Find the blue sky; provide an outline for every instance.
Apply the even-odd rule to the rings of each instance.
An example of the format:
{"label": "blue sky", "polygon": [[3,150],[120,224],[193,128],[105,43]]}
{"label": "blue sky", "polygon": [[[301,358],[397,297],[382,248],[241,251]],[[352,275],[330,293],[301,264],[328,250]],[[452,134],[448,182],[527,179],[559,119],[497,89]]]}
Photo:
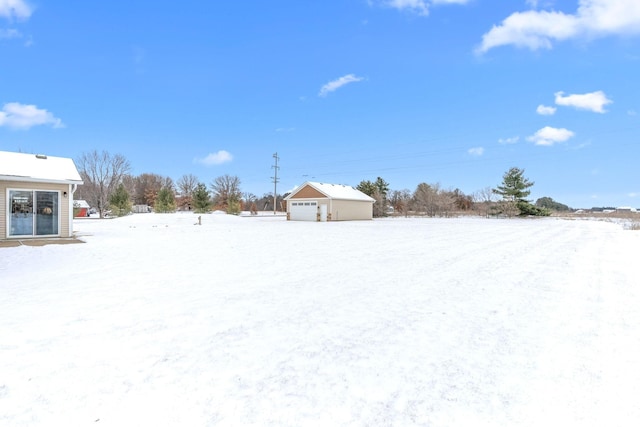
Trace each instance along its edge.
{"label": "blue sky", "polygon": [[194,1],[173,2],[0,0],[0,150],[40,153],[73,158],[94,149],[123,154],[131,163],[134,175],[150,171],[176,179],[189,172],[207,184],[224,173],[239,176],[242,190],[259,195],[273,191],[273,153],[279,153],[279,194],[307,180],[353,185],[382,176],[394,190],[413,189],[423,181],[470,193],[500,184],[504,172],[513,166],[523,168],[533,185],[531,199],[547,196],[573,207],[610,206],[640,206],[640,181],[637,164],[640,157],[640,3],[636,0],[358,0]]}

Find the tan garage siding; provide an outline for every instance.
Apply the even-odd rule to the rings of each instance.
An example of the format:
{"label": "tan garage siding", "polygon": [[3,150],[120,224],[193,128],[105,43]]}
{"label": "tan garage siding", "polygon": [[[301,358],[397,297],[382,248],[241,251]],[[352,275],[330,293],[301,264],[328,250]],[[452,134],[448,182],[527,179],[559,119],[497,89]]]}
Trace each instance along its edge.
{"label": "tan garage siding", "polygon": [[309,186],[305,186],[298,192],[291,197],[293,199],[303,199],[307,198],[311,199],[318,198],[326,198],[326,195],[325,195],[313,188]]}
{"label": "tan garage siding", "polygon": [[[60,220],[59,227],[59,235],[62,237],[71,237],[69,218],[70,212],[70,208],[69,197],[72,197],[69,184],[56,184],[16,181],[0,181],[0,239],[6,239],[7,225],[7,189],[57,191],[60,193],[59,200],[59,216]],[[67,192],[67,198],[64,197],[64,192]]]}
{"label": "tan garage siding", "polygon": [[375,200],[355,188],[346,185],[311,182],[306,182],[286,197],[288,212],[287,219],[313,221],[312,215],[307,215],[307,210],[300,209],[299,202],[316,202],[318,209],[315,220],[324,221],[372,220],[373,216],[373,204]]}
{"label": "tan garage siding", "polygon": [[337,221],[354,220],[373,219],[373,214],[372,203],[368,202],[363,202],[343,200],[331,200],[331,221]]}

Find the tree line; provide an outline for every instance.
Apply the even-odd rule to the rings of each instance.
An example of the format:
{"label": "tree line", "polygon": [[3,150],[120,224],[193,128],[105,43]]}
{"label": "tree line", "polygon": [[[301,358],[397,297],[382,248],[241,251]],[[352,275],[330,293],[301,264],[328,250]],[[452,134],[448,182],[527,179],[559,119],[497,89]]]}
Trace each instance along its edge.
{"label": "tree line", "polygon": [[457,188],[452,190],[443,188],[439,183],[431,184],[425,182],[418,184],[414,191],[406,190],[390,190],[389,185],[383,178],[379,177],[374,181],[364,180],[360,182],[356,188],[374,199],[374,218],[392,214],[399,215],[423,215],[431,217],[441,216],[445,217],[463,212],[474,212],[488,216],[493,215],[500,215],[509,217],[518,216],[548,216],[553,211],[569,211],[570,207],[554,201],[551,197],[539,198],[534,205],[528,198],[530,194],[530,188],[535,184],[524,176],[524,170],[513,166],[503,175],[502,183],[495,188],[487,187],[472,194],[466,194]]}
{"label": "tree line", "polygon": [[[84,183],[76,192],[75,199],[85,199],[98,213],[100,217],[111,215],[119,216],[131,212],[137,205],[144,209],[148,207],[159,213],[173,212],[180,210],[204,213],[213,210],[222,210],[228,213],[237,214],[244,210],[255,212],[259,210],[272,210],[274,201],[273,193],[266,193],[261,197],[240,190],[240,179],[236,176],[225,175],[216,178],[208,185],[200,181],[194,174],[185,174],[175,182],[172,178],[153,173],[145,173],[135,176],[131,174],[131,163],[121,154],[112,155],[106,151],[99,152],[94,150],[83,154],[75,161]],[[276,203],[281,206],[283,196],[277,194]]]}
{"label": "tree line", "polygon": [[[149,207],[158,213],[171,212],[179,210],[203,213],[213,210],[221,210],[235,215],[243,211],[274,210],[274,193],[266,193],[261,197],[240,190],[241,180],[236,176],[225,175],[215,178],[208,186],[192,174],[185,174],[175,182],[170,178],[153,173],[144,173],[134,177],[131,173],[131,165],[125,157],[119,154],[112,155],[105,151],[93,151],[83,154],[76,162],[84,184],[76,191],[76,199],[85,199],[102,217],[108,214],[120,216],[131,212],[134,206]],[[373,217],[396,215],[450,216],[463,212],[485,215],[522,216],[547,216],[553,211],[566,211],[570,208],[547,197],[539,198],[534,205],[528,198],[533,183],[524,176],[524,170],[514,167],[504,174],[500,184],[494,188],[486,187],[472,194],[466,194],[458,189],[445,189],[438,183],[421,183],[413,190],[391,190],[389,183],[379,176],[375,181],[363,180],[355,188],[375,199]],[[284,210],[284,195],[276,195],[276,209]]]}

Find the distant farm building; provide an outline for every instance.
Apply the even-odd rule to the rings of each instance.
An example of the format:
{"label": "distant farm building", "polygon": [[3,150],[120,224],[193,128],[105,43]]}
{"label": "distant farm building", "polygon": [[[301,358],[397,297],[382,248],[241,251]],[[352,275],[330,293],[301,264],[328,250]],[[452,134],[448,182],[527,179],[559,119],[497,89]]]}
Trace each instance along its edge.
{"label": "distant farm building", "polygon": [[287,209],[287,219],[294,221],[321,221],[371,220],[373,216],[373,207],[374,199],[351,186],[313,182],[305,182],[285,198]]}
{"label": "distant farm building", "polygon": [[73,193],[83,182],[72,159],[30,154],[0,151],[0,240],[51,237],[73,237]]}
{"label": "distant farm building", "polygon": [[80,218],[89,217],[89,215],[90,205],[84,200],[75,200],[74,203],[74,217]]}

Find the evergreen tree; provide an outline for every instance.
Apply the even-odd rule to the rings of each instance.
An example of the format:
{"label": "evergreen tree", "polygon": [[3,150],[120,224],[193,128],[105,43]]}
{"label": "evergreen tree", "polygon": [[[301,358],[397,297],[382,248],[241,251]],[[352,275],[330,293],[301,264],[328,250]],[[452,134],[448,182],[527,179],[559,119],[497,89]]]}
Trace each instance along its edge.
{"label": "evergreen tree", "polygon": [[373,197],[376,191],[376,184],[368,180],[363,180],[356,186],[356,190],[357,189],[363,193],[371,197]]}
{"label": "evergreen tree", "polygon": [[122,216],[127,214],[131,212],[132,205],[129,194],[126,189],[123,183],[120,183],[116,189],[111,195],[109,199],[110,206],[112,210],[112,214],[118,216]]}
{"label": "evergreen tree", "polygon": [[172,190],[167,187],[162,187],[159,192],[156,199],[154,208],[155,212],[160,213],[164,213],[175,212],[176,208],[175,196]]}
{"label": "evergreen tree", "polygon": [[514,167],[513,167],[503,175],[503,180],[502,185],[499,185],[496,189],[492,189],[494,193],[502,196],[503,200],[517,202],[521,201],[530,202],[526,199],[530,194],[530,190],[527,190],[535,184],[524,177],[524,170]]}
{"label": "evergreen tree", "polygon": [[375,198],[376,193],[380,196],[385,199],[389,191],[389,184],[385,180],[380,177],[377,177],[376,181],[373,182],[368,180],[364,180],[359,183],[355,188],[371,197]]}
{"label": "evergreen tree", "polygon": [[233,195],[228,198],[227,208],[226,210],[227,214],[239,215],[241,212],[241,204],[239,199],[234,195]]}
{"label": "evergreen tree", "polygon": [[381,177],[377,177],[376,181],[373,183],[378,193],[386,200],[387,195],[389,191],[389,183],[388,183],[383,179]]}
{"label": "evergreen tree", "polygon": [[211,204],[209,193],[204,183],[198,183],[193,191],[192,197],[195,213],[205,213],[209,211]]}
{"label": "evergreen tree", "polygon": [[527,198],[530,194],[530,189],[535,183],[525,178],[523,169],[512,167],[503,176],[503,184],[492,190],[494,194],[500,195],[503,199],[501,205],[501,211],[511,217],[516,212],[520,215],[546,216],[550,213],[545,209],[539,208],[531,204]]}
{"label": "evergreen tree", "polygon": [[389,189],[389,185],[385,180],[378,176],[375,182],[364,180],[359,183],[356,189],[371,197],[375,200],[373,207],[373,216],[376,217],[386,216],[387,196]]}
{"label": "evergreen tree", "polygon": [[555,201],[549,197],[543,197],[538,199],[537,198],[535,205],[538,207],[547,209],[559,212],[567,212],[571,210],[569,206]]}

